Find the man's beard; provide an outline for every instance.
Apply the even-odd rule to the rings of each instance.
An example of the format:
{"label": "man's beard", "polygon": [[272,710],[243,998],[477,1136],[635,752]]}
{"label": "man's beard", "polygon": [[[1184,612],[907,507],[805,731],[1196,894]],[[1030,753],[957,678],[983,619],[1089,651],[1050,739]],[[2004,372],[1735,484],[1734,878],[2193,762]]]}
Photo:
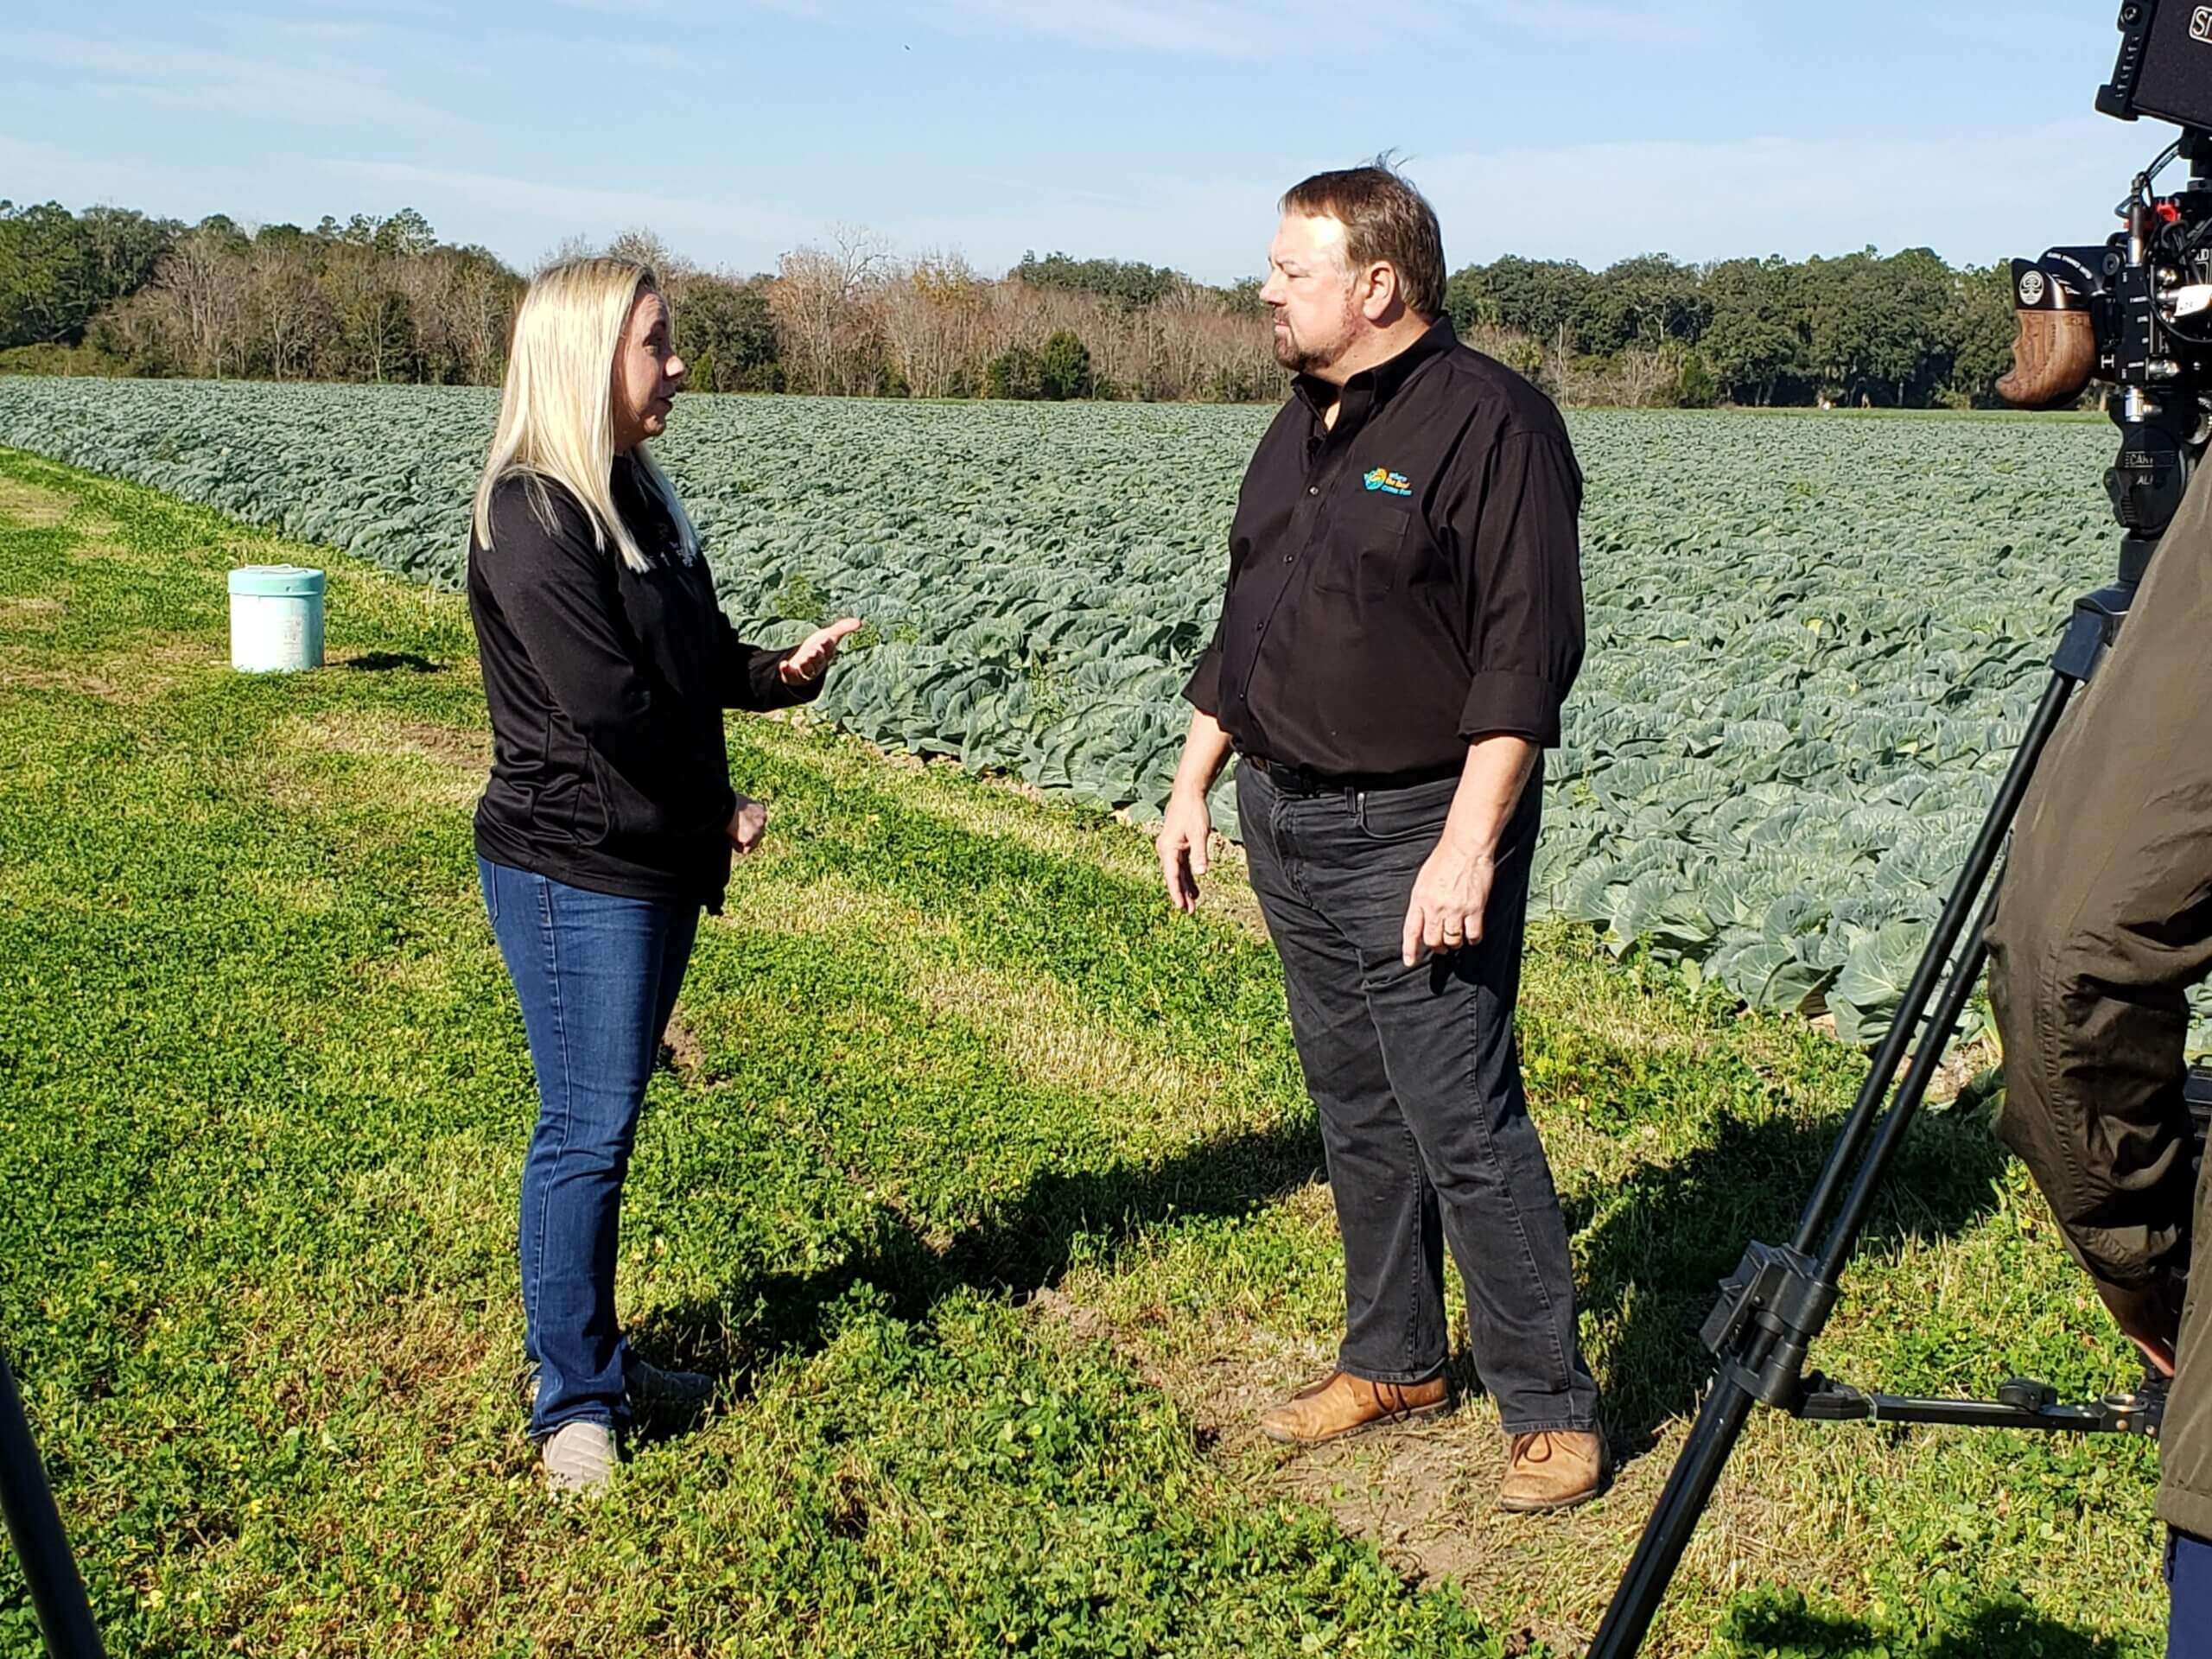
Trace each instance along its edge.
{"label": "man's beard", "polygon": [[1294,374],[1310,374],[1325,366],[1325,362],[1315,355],[1300,348],[1293,337],[1285,334],[1276,337],[1274,346],[1274,354],[1281,366]]}
{"label": "man's beard", "polygon": [[[1300,340],[1294,331],[1286,325],[1280,333],[1271,332],[1274,353],[1281,366],[1296,374],[1313,374],[1327,369],[1342,353],[1347,340],[1341,337],[1330,350],[1310,347]],[[1347,327],[1341,334],[1350,333]]]}

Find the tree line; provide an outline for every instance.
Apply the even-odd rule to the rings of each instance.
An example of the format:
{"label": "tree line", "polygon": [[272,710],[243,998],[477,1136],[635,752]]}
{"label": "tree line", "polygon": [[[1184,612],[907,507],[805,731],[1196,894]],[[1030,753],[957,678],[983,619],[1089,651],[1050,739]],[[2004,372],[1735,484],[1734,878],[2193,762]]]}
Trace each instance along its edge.
{"label": "tree line", "polygon": [[[699,389],[898,397],[1274,401],[1284,391],[1255,278],[1222,288],[1141,261],[1032,254],[995,276],[953,254],[900,255],[873,232],[843,226],[781,257],[775,272],[746,275],[701,269],[645,230],[626,232],[606,250],[646,259],[661,272],[676,314],[677,343]],[[250,228],[219,214],[190,226],[124,209],[0,203],[0,372],[496,385],[524,277],[484,248],[444,243],[418,212]],[[1574,404],[1986,406],[2008,359],[2013,321],[2002,268],[1954,267],[1923,248],[1882,257],[1872,248],[1838,257],[1738,259],[1692,265],[1655,253],[1593,270],[1572,262],[1506,257],[1452,275],[1446,307],[1460,334]],[[597,251],[576,240],[556,255]]]}
{"label": "tree line", "polygon": [[342,225],[328,217],[313,230],[276,224],[250,231],[220,214],[188,226],[124,210],[97,207],[75,215],[53,203],[22,208],[0,201],[0,367],[158,376],[480,384],[499,377],[520,279],[486,249],[445,245],[420,214],[406,209],[385,219],[358,215]]}
{"label": "tree line", "polygon": [[1882,256],[1871,248],[1837,257],[1733,259],[1692,266],[1658,254],[1624,259],[1597,273],[1573,263],[1507,257],[1456,272],[1447,283],[1446,308],[1461,334],[1544,382],[1564,402],[1986,407],[1996,403],[1993,383],[2009,365],[2014,325],[2008,266],[1954,268],[1926,248]]}

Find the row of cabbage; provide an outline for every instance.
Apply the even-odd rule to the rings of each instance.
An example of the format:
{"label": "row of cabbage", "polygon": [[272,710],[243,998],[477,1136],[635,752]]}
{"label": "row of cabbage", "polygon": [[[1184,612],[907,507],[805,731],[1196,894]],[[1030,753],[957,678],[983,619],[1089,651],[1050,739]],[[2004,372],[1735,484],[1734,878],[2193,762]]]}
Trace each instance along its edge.
{"label": "row of cabbage", "polygon": [[[2096,480],[2112,447],[2109,427],[2066,421],[1582,412],[1570,421],[1589,484],[1584,524],[1590,652],[1548,779],[1536,901],[1769,1007],[1834,1012],[1847,1038],[1880,1028],[2044,679],[2050,639],[2072,594],[2104,578],[2114,542]],[[806,399],[701,398],[683,404],[658,449],[707,539],[726,609],[757,637],[789,639],[823,615],[855,612],[871,626],[819,709],[869,740],[1007,771],[1046,789],[1156,816],[1188,715],[1177,693],[1217,613],[1235,491],[1266,410],[1128,405],[943,405]],[[495,409],[484,391],[0,379],[0,442],[128,478],[444,585],[461,577],[468,499]]]}

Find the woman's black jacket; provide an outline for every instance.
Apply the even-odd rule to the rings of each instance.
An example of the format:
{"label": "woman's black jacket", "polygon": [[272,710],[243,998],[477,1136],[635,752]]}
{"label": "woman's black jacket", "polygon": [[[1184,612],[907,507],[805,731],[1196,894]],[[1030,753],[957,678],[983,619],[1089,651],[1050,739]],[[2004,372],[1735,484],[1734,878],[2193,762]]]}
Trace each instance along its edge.
{"label": "woman's black jacket", "polygon": [[475,848],[484,858],[592,891],[719,909],[731,865],[726,829],[735,808],[721,722],[726,707],[764,711],[810,701],[822,683],[788,687],[777,671],[788,654],[740,641],[721,610],[704,557],[682,561],[677,524],[639,467],[627,456],[616,459],[613,483],[616,508],[652,563],[646,572],[632,571],[613,543],[595,547],[587,510],[560,484],[543,480],[544,521],[523,477],[503,479],[491,500],[492,546],[471,538],[467,582],[494,741],[492,775],[475,816]]}

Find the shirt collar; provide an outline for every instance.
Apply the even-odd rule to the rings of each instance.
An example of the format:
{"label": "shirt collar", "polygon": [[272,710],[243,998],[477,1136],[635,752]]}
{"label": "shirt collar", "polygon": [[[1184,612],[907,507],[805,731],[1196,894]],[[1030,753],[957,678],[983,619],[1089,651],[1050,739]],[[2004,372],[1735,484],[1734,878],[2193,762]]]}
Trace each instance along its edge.
{"label": "shirt collar", "polygon": [[1341,387],[1314,376],[1301,373],[1294,381],[1294,391],[1318,416],[1342,397],[1365,392],[1373,404],[1386,403],[1422,364],[1452,349],[1459,343],[1448,316],[1440,316],[1400,353],[1350,377]]}

